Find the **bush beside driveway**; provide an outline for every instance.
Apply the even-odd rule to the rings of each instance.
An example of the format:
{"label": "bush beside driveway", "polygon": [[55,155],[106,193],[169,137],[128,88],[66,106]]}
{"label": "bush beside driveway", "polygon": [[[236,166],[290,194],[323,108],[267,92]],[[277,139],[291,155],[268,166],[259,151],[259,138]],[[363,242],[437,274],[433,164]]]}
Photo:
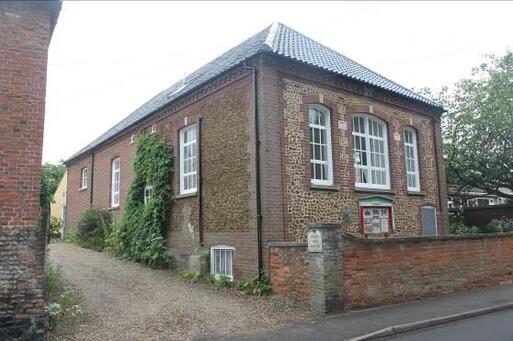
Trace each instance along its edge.
{"label": "bush beside driveway", "polygon": [[306,305],[275,296],[261,298],[244,295],[234,290],[216,289],[207,284],[191,284],[180,278],[172,271],[151,269],[139,264],[124,262],[106,254],[63,243],[52,243],[50,247],[49,257],[52,263],[62,268],[62,273],[65,279],[81,292],[82,302],[87,318],[73,333],[67,333],[66,339],[81,340],[148,340],[152,339],[175,340],[187,340],[199,337],[210,337],[243,334],[253,334],[278,328],[313,317]]}

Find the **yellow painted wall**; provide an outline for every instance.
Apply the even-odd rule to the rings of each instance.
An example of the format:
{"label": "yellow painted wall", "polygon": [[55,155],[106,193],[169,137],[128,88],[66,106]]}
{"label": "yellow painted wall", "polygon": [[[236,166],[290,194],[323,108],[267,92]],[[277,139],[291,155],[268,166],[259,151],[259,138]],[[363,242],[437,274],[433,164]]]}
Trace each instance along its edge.
{"label": "yellow painted wall", "polygon": [[66,205],[66,199],[67,177],[67,172],[65,172],[54,194],[53,198],[53,202],[51,203],[50,212],[51,216],[65,220],[63,217],[63,209]]}

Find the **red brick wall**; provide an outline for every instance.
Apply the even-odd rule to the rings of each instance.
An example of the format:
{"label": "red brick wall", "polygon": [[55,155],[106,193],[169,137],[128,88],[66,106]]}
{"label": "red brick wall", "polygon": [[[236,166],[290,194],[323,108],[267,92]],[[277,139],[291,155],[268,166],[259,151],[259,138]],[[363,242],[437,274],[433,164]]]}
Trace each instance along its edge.
{"label": "red brick wall", "polygon": [[89,170],[89,182],[93,173],[93,196],[92,207],[100,209],[110,209],[111,163],[113,158],[120,157],[121,169],[120,207],[111,211],[116,220],[121,218],[127,193],[133,177],[132,164],[135,153],[135,144],[129,144],[131,134],[140,134],[156,123],[158,134],[169,140],[174,150],[175,162],[173,185],[176,198],[172,208],[171,219],[167,241],[169,250],[179,268],[187,265],[189,255],[194,254],[198,245],[199,213],[198,208],[199,204],[198,195],[179,196],[179,130],[202,119],[201,130],[201,158],[203,181],[202,193],[203,197],[203,239],[205,249],[218,244],[235,246],[234,275],[239,278],[258,273],[257,262],[256,223],[254,215],[254,179],[251,175],[253,168],[250,164],[250,155],[254,141],[252,119],[252,86],[250,74],[236,70],[221,80],[202,89],[183,100],[165,109],[109,142],[98,147],[94,152],[94,171],[91,171],[92,158],[89,154],[71,161],[67,164],[69,176],[67,198],[69,230],[73,230],[79,217],[89,206],[91,185],[85,190],[79,190],[80,170],[86,165]]}
{"label": "red brick wall", "polygon": [[270,277],[273,293],[290,297],[304,301],[308,300],[309,294],[309,280],[308,263],[307,244],[299,242],[276,242],[269,245],[268,250],[270,262],[269,269]]}
{"label": "red brick wall", "polygon": [[[513,234],[473,237],[448,236],[434,237],[410,237],[379,240],[364,240],[348,235],[344,235],[343,254],[343,299],[345,308],[360,308],[409,301],[471,288],[513,283]],[[276,292],[304,300],[308,300],[308,263],[305,243],[297,243],[295,247],[274,244],[270,246],[271,268],[271,282]]]}
{"label": "red brick wall", "polygon": [[0,2],[0,259],[0,339],[5,340],[14,338],[39,340],[43,338],[43,275],[46,235],[40,223],[39,199],[45,101],[47,54],[51,31],[60,7],[49,3],[41,4],[22,2],[5,2]]}

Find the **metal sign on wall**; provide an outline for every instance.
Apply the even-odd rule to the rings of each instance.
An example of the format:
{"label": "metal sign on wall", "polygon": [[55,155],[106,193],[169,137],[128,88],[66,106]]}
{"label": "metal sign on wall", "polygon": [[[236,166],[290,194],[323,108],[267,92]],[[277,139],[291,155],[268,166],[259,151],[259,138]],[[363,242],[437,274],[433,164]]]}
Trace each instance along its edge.
{"label": "metal sign on wall", "polygon": [[308,238],[307,236],[308,244],[308,252],[317,253],[322,252],[322,235],[320,231],[318,230],[310,230],[308,233]]}

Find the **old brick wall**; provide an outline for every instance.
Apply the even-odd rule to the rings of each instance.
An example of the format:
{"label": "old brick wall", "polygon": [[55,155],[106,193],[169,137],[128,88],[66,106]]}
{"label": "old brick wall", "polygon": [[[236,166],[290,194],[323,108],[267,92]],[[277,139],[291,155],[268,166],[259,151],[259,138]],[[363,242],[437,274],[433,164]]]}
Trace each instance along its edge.
{"label": "old brick wall", "polygon": [[303,301],[308,301],[309,295],[309,279],[308,264],[307,243],[303,242],[272,242],[267,248],[270,260],[269,271],[273,293],[283,295]]}
{"label": "old brick wall", "polygon": [[40,224],[39,198],[44,118],[46,79],[47,52],[51,34],[60,6],[22,2],[0,2],[0,187],[0,340],[21,339],[42,340],[44,335],[43,316],[43,275],[46,235]]}
{"label": "old brick wall", "polygon": [[[320,72],[315,72],[306,68],[294,67],[287,63],[270,59],[265,61],[263,92],[268,109],[261,114],[271,121],[266,134],[273,142],[279,132],[282,143],[263,145],[264,169],[273,175],[263,179],[264,207],[267,211],[264,215],[264,229],[269,237],[266,242],[282,238],[299,241],[305,240],[308,223],[320,222],[340,223],[343,210],[352,216],[352,224],[346,224],[345,232],[359,234],[358,199],[374,195],[381,195],[394,200],[395,221],[394,235],[421,235],[421,207],[425,205],[437,207],[439,233],[445,233],[447,225],[447,211],[444,204],[439,202],[444,189],[443,159],[437,158],[440,153],[437,117],[398,99],[375,95],[367,89],[359,89],[356,85],[341,83],[328,83]],[[355,177],[352,156],[352,124],[351,115],[357,112],[369,113],[384,120],[388,126],[388,136],[391,190],[380,191],[355,189],[354,182]],[[308,108],[310,104],[323,104],[331,110],[331,129],[334,181],[334,187],[321,189],[310,186]],[[418,135],[418,147],[421,189],[421,193],[409,193],[406,188],[403,130],[407,126],[416,128]],[[284,224],[284,231],[279,231],[274,228]],[[281,147],[281,155],[275,154]]]}
{"label": "old brick wall", "polygon": [[[463,236],[408,237],[384,239],[362,239],[346,234],[343,245],[342,288],[343,303],[345,308],[360,308],[408,301],[472,288],[513,283],[513,234],[461,237]],[[308,255],[306,251],[306,243],[274,243],[269,246],[271,262],[271,282],[276,293],[285,295],[305,301],[309,298],[308,285]]]}
{"label": "old brick wall", "polygon": [[[90,199],[92,187],[91,186],[92,160],[91,155],[87,154],[79,158],[72,166],[68,165],[67,172],[67,184],[66,193],[68,202],[66,215],[67,225],[64,232],[65,236],[77,231],[76,230],[76,224],[82,213],[90,207]],[[88,169],[88,181],[87,188],[81,188],[81,171],[84,167]]]}
{"label": "old brick wall", "polygon": [[[85,190],[79,190],[80,171],[85,165],[91,170],[93,157],[89,154],[68,162],[68,221],[70,226],[75,226],[80,215],[88,208],[91,187],[93,191],[92,207],[100,209],[109,209],[116,220],[121,218],[127,193],[133,177],[132,163],[135,153],[135,144],[130,144],[130,135],[148,132],[154,123],[157,127],[157,133],[169,141],[174,150],[175,162],[173,185],[176,198],[172,208],[168,233],[168,248],[178,267],[186,267],[189,257],[199,245],[199,194],[179,195],[179,130],[191,124],[197,124],[201,118],[201,147],[204,247],[209,248],[214,245],[229,245],[235,247],[234,272],[235,277],[247,276],[257,272],[257,249],[254,210],[254,180],[250,163],[250,155],[253,143],[252,136],[252,87],[250,74],[236,70],[225,77],[165,109],[94,150],[94,170],[89,172],[89,182],[93,173],[93,184]],[[111,161],[120,157],[121,169],[120,207],[114,209],[110,208],[111,173]]]}

